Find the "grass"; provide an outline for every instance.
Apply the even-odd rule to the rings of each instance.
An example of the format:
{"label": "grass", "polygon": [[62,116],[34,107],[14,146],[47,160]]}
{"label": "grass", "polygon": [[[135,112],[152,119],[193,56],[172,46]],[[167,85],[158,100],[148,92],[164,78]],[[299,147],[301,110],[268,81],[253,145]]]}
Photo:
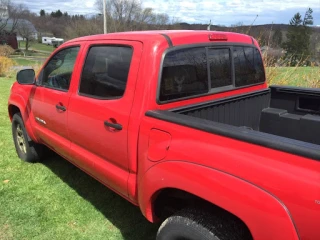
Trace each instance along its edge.
{"label": "grass", "polygon": [[[54,51],[52,50],[54,50],[56,49],[52,46],[36,42],[32,42],[30,48],[30,49],[38,51],[42,51],[50,53]],[[20,41],[19,44],[19,48],[21,49],[25,49],[25,41]]]}
{"label": "grass", "polygon": [[25,58],[12,58],[16,63],[16,65],[21,66],[31,66],[39,64],[42,64],[40,63],[42,62],[31,59]]}
{"label": "grass", "polygon": [[268,82],[272,85],[286,85],[306,87],[316,87],[320,88],[320,68],[318,67],[268,67],[266,70]]}
{"label": "grass", "polygon": [[20,161],[15,152],[11,134],[11,125],[7,112],[7,102],[10,87],[14,79],[0,78],[0,200],[0,240],[39,239],[107,239],[114,240],[123,239],[127,240],[146,239],[154,239],[158,226],[150,223],[143,217],[139,209],[120,197],[92,178],[63,159],[55,155],[46,159],[42,163],[30,164]]}

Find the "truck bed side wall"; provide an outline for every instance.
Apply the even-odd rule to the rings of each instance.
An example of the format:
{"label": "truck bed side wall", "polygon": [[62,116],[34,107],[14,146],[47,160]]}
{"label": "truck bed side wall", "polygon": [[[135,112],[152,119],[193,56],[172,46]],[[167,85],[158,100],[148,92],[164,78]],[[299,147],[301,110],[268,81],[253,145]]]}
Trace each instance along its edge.
{"label": "truck bed side wall", "polygon": [[262,109],[269,107],[270,98],[270,94],[269,90],[263,90],[247,94],[243,94],[236,97],[232,97],[228,99],[223,99],[214,101],[210,103],[193,106],[176,111],[176,112],[190,116],[196,117],[216,122],[223,123],[235,126],[244,126],[249,127],[255,130],[259,130],[259,125],[260,117]]}

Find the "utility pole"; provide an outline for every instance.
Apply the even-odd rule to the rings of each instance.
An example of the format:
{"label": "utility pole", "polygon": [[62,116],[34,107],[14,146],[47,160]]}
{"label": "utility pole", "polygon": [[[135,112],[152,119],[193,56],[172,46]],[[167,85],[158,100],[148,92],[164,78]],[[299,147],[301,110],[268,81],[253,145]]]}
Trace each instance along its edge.
{"label": "utility pole", "polygon": [[210,31],[211,29],[211,20],[210,18],[210,22],[208,26],[207,25],[207,30]]}
{"label": "utility pole", "polygon": [[106,0],[103,0],[103,9],[104,23],[104,34],[108,33],[107,32],[107,23],[106,8]]}

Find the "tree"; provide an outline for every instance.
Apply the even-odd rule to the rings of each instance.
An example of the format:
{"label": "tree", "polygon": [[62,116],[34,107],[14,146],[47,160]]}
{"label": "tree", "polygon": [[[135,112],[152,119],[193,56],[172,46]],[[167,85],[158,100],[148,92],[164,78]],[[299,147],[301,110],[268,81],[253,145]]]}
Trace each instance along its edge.
{"label": "tree", "polygon": [[25,49],[27,52],[29,48],[31,44],[31,43],[34,39],[34,36],[36,32],[32,24],[28,21],[23,19],[19,19],[17,26],[17,30],[19,35],[26,41],[25,45]]}
{"label": "tree", "polygon": [[51,12],[51,17],[58,18],[62,17],[63,15],[63,13],[59,10],[58,10],[54,12]]}
{"label": "tree", "polygon": [[102,33],[103,28],[102,27],[102,21],[97,21],[97,19],[91,18],[93,19],[78,18],[74,17],[69,20],[67,25],[65,29],[64,35],[69,39],[70,39],[82,36],[92,35],[100,33]]}
{"label": "tree", "polygon": [[282,44],[282,33],[280,29],[278,27],[274,32],[272,38],[272,43],[273,47],[280,47]]}
{"label": "tree", "polygon": [[[174,22],[170,20],[167,14],[158,14],[154,13],[152,8],[143,8],[140,0],[108,0],[106,6],[107,22],[108,28],[108,32],[131,31],[139,30],[158,29],[167,29],[170,25],[174,26]],[[103,4],[102,0],[96,0],[96,6],[102,15],[103,13]]]}
{"label": "tree", "polygon": [[41,9],[40,11],[40,15],[41,17],[45,17],[45,13],[46,15],[45,10]]}
{"label": "tree", "polygon": [[310,27],[313,23],[312,10],[310,7],[306,12],[303,19],[300,13],[296,13],[290,21],[290,25],[288,29],[287,36],[287,41],[283,45],[283,47],[286,51],[286,59],[290,59],[291,65],[295,65],[300,62],[304,62],[310,55],[310,37],[312,33],[312,29]]}

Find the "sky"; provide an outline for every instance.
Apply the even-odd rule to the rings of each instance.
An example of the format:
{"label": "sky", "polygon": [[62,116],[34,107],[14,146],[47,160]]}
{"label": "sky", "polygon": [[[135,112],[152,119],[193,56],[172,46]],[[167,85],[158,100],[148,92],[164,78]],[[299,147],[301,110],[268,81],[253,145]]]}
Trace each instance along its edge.
{"label": "sky", "polygon": [[[303,16],[308,7],[313,8],[314,25],[320,25],[320,0],[188,0],[142,0],[143,7],[152,7],[156,13],[166,13],[172,18],[178,19],[180,22],[209,24],[210,19],[213,25],[223,25],[228,26],[241,23],[248,26],[254,22],[255,25],[262,24],[281,23],[288,24],[293,15],[298,12]],[[20,4],[21,3],[25,4],[31,11],[39,13],[42,8],[47,12],[55,11],[59,9],[63,12],[67,11],[70,14],[81,14],[90,16],[99,13],[95,5],[95,0],[11,0],[12,2]]]}

